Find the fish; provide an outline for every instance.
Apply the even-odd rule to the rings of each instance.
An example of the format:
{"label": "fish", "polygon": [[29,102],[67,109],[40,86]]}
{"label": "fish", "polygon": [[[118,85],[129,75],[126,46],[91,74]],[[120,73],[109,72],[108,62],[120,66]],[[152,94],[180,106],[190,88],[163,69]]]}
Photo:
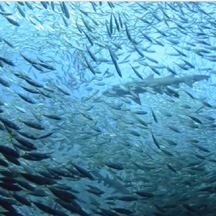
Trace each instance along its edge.
{"label": "fish", "polygon": [[20,130],[20,127],[12,121],[7,119],[8,118],[5,118],[1,116],[0,115],[0,120],[3,124],[9,128],[13,129],[17,131]]}
{"label": "fish", "polygon": [[15,150],[9,147],[2,145],[0,145],[0,153],[2,153],[4,155],[8,155],[15,158],[19,158],[20,156],[20,154]]}
{"label": "fish", "polygon": [[14,67],[15,66],[16,66],[12,61],[4,57],[1,57],[0,55],[0,61],[5,63],[6,64]]}
{"label": "fish", "polygon": [[75,164],[72,165],[77,169],[77,171],[81,172],[79,173],[86,177],[92,180],[94,179],[94,178],[91,173],[86,170],[83,168]]}
{"label": "fish", "polygon": [[138,191],[134,193],[136,193],[136,194],[142,197],[151,198],[155,196],[151,193],[144,191]]}
{"label": "fish", "polygon": [[38,185],[51,185],[55,184],[55,181],[49,178],[48,178],[38,175],[26,173],[20,173],[21,177],[22,175],[23,177],[31,182],[32,182]]}
{"label": "fish", "polygon": [[156,78],[152,75],[146,78],[142,81],[130,82],[124,84],[124,89],[118,86],[113,86],[109,89],[103,92],[103,95],[109,97],[121,97],[130,96],[135,103],[137,100],[134,96],[134,94],[138,97],[139,94],[147,92],[147,88],[152,88],[153,90],[159,88],[167,87],[171,86],[178,87],[181,83],[185,83],[186,85],[191,86],[195,83],[200,81],[207,80],[211,77],[207,75],[200,75],[196,74],[198,75],[194,75],[182,77],[174,77],[174,75],[170,75],[166,77],[162,78]]}
{"label": "fish", "polygon": [[143,78],[139,72],[131,65],[130,65],[133,70],[138,77],[142,80],[143,80]]}
{"label": "fish", "polygon": [[94,186],[90,185],[88,185],[89,188],[85,190],[88,191],[90,193],[94,194],[98,196],[100,196],[105,193],[105,192],[98,188]]}
{"label": "fish", "polygon": [[49,205],[42,204],[44,203],[34,201],[33,203],[41,210],[44,212],[45,212],[52,215],[67,216],[67,214],[59,210],[54,209],[48,206]]}
{"label": "fish", "polygon": [[105,165],[111,168],[118,170],[123,170],[124,169],[122,165],[110,162],[106,162]]}
{"label": "fish", "polygon": [[61,2],[60,4],[62,12],[63,12],[64,16],[68,19],[70,18],[70,14],[65,2]]}
{"label": "fish", "polygon": [[14,19],[15,18],[5,17],[8,21],[10,23],[15,26],[19,26],[18,27],[21,25]]}
{"label": "fish", "polygon": [[37,102],[33,99],[22,93],[17,93],[21,99],[22,99],[26,102],[30,103],[31,104],[36,104]]}
{"label": "fish", "polygon": [[154,143],[157,147],[159,150],[161,148],[159,143],[157,139],[155,137],[151,131],[151,135]]}
{"label": "fish", "polygon": [[70,202],[75,199],[76,199],[76,196],[69,192],[64,190],[60,190],[56,188],[50,187],[49,188],[49,189],[52,193],[63,201],[71,203]]}
{"label": "fish", "polygon": [[108,176],[105,177],[103,176],[99,173],[95,171],[93,171],[94,176],[97,178],[100,183],[100,181],[104,182],[105,185],[109,186],[109,187],[114,189],[115,191],[123,194],[127,194],[127,195],[131,194],[129,190],[126,190],[128,189],[124,187],[121,182],[116,179],[109,178]]}
{"label": "fish", "polygon": [[121,214],[126,215],[130,215],[134,212],[125,208],[113,208],[111,209]]}
{"label": "fish", "polygon": [[14,48],[15,48],[13,44],[7,40],[3,38],[2,39],[9,47]]}
{"label": "fish", "polygon": [[86,32],[87,31],[81,30],[84,34],[88,40],[92,47],[94,44],[94,43],[89,33],[88,35]]}
{"label": "fish", "polygon": [[29,127],[32,128],[39,130],[45,130],[45,127],[44,127],[39,123],[31,121],[21,120],[20,121]]}
{"label": "fish", "polygon": [[117,62],[116,58],[112,50],[109,48],[109,53],[115,68],[119,76],[122,77],[122,74]]}
{"label": "fish", "polygon": [[14,135],[14,139],[19,143],[26,148],[30,150],[36,150],[37,149],[35,145],[30,141],[21,137],[21,136],[16,135],[15,137]]}
{"label": "fish", "polygon": [[0,134],[0,215],[16,216],[51,215],[65,216],[69,215],[86,216],[118,216],[122,215],[139,216],[201,215],[210,216],[215,215],[215,149],[216,110],[215,95],[215,74],[214,67],[216,47],[215,43],[216,33],[215,6],[214,2],[89,2],[8,2],[0,2],[1,29],[0,42],[1,49],[0,62]]}
{"label": "fish", "polygon": [[22,159],[23,158],[27,160],[35,161],[39,161],[50,158],[50,155],[46,153],[29,152],[29,153],[22,155]]}

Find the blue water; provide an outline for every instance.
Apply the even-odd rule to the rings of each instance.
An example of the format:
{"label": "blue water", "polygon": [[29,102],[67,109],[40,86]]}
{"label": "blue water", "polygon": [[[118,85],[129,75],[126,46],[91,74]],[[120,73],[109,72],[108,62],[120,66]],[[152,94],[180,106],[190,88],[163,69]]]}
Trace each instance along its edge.
{"label": "blue water", "polygon": [[[0,215],[19,215],[30,216],[47,215],[114,216],[128,215],[135,216],[212,215],[216,214],[215,179],[215,139],[216,99],[215,95],[216,77],[215,61],[216,39],[215,2],[122,2],[0,2],[0,79],[0,103],[0,148],[0,157],[7,165],[0,164]],[[8,147],[20,154],[16,159],[11,152],[4,153],[4,147]],[[54,181],[50,184],[36,181],[37,176]],[[28,125],[25,121],[41,125],[43,130]],[[18,199],[17,194],[30,202],[30,207]],[[34,189],[27,189],[21,185],[20,181],[27,183]],[[27,141],[33,144],[35,149],[24,146]],[[65,191],[75,196],[72,200],[65,195]],[[5,119],[17,125],[19,129],[13,128]],[[23,174],[36,175],[30,180]],[[192,78],[200,75],[204,76],[196,81]],[[52,189],[60,190],[60,195],[55,194]],[[27,133],[37,138],[27,137],[23,132]],[[46,153],[46,158],[39,159],[42,155]],[[20,136],[25,141],[18,141]],[[17,190],[12,187],[19,186]]]}

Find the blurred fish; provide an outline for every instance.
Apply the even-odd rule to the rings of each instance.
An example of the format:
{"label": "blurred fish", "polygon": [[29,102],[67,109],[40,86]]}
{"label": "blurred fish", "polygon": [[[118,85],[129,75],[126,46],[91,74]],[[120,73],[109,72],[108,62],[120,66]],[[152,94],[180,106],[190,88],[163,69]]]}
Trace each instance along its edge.
{"label": "blurred fish", "polygon": [[118,86],[114,86],[107,90],[103,93],[105,96],[112,97],[118,97],[131,96],[136,103],[136,97],[135,99],[134,94],[138,96],[139,98],[138,94],[145,93],[147,88],[149,87],[155,89],[159,87],[164,87],[171,86],[178,87],[180,83],[184,83],[190,86],[194,83],[199,81],[206,80],[210,78],[210,76],[204,75],[197,75],[187,76],[180,78],[176,78],[172,75],[168,76],[164,78],[154,78],[152,74],[150,76],[143,80],[144,81],[131,82],[124,84],[124,90],[122,90],[122,88]]}
{"label": "blurred fish", "polygon": [[215,53],[216,4],[212,2],[86,2],[9,2],[0,2],[1,33],[0,38],[1,53],[0,60],[0,181],[0,215],[16,216],[51,215],[65,216],[69,215],[90,216],[118,216],[116,215],[145,216],[154,215],[158,216],[189,215],[211,216],[215,214],[215,148],[216,110],[215,95],[215,73],[214,69]]}

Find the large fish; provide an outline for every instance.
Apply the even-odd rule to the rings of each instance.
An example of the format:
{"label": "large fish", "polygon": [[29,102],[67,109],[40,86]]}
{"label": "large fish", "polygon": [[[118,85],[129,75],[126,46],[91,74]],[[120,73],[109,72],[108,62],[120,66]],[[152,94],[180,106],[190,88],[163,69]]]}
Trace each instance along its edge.
{"label": "large fish", "polygon": [[170,75],[166,77],[162,78],[154,78],[154,75],[151,75],[142,81],[137,81],[125,83],[124,85],[115,85],[113,86],[109,89],[103,92],[103,95],[110,97],[123,97],[128,96],[134,101],[139,104],[141,104],[140,97],[139,99],[139,94],[147,92],[149,88],[151,88],[156,92],[160,93],[164,93],[165,89],[170,86],[177,87],[182,83],[184,83],[191,87],[192,87],[193,83],[204,80],[208,80],[211,76],[203,75],[193,75],[182,77],[175,77],[174,75]]}

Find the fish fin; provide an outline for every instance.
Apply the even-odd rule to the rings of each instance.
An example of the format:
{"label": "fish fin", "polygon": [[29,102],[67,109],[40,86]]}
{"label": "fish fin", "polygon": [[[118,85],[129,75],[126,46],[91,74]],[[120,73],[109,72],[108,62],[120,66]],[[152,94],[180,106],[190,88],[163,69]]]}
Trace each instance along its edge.
{"label": "fish fin", "polygon": [[166,77],[167,78],[174,78],[176,76],[173,74],[171,74]]}
{"label": "fish fin", "polygon": [[191,80],[186,80],[185,83],[187,85],[190,87],[194,86],[193,85],[193,81]]}
{"label": "fish fin", "polygon": [[144,79],[146,80],[154,79],[154,74],[150,74],[147,78]]}

